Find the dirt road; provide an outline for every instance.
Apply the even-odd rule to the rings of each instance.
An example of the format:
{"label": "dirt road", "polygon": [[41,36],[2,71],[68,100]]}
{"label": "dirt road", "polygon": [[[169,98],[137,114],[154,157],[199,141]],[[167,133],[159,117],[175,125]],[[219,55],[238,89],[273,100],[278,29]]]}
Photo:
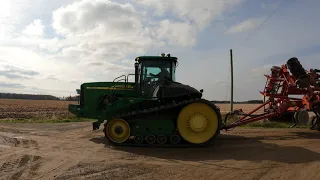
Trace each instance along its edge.
{"label": "dirt road", "polygon": [[192,179],[295,179],[311,180],[320,179],[320,132],[297,129],[238,129],[222,134],[211,147],[195,149],[187,148],[180,149],[158,148],[113,148],[104,142],[101,130],[95,132],[91,132],[91,123],[68,123],[66,124],[0,124],[0,179],[101,179],[111,179],[115,180],[122,179],[160,179],[181,179],[185,180]]}

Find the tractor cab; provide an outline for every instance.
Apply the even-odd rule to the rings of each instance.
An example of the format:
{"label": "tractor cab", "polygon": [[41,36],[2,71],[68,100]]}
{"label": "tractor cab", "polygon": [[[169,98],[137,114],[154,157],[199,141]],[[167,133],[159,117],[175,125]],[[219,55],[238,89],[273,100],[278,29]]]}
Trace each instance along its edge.
{"label": "tractor cab", "polygon": [[163,52],[161,56],[141,56],[136,58],[135,69],[135,80],[136,86],[139,92],[144,96],[149,96],[147,97],[153,96],[153,92],[159,87],[159,85],[165,82],[174,82],[175,80],[175,70],[177,62],[177,58],[175,57],[171,57],[170,54],[165,55]]}

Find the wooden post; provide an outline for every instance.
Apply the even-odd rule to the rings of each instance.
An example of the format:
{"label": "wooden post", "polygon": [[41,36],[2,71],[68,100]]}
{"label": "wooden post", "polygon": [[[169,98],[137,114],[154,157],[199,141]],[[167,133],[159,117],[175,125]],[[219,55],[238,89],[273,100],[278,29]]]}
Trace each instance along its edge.
{"label": "wooden post", "polygon": [[231,90],[230,105],[230,111],[233,111],[233,53],[231,48],[230,51],[230,61],[231,75],[231,88],[230,86]]}

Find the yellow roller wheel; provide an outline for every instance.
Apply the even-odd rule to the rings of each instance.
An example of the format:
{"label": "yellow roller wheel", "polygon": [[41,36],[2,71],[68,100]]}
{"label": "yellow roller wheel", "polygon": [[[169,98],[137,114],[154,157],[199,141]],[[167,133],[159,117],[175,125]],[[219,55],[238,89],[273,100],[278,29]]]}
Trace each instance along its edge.
{"label": "yellow roller wheel", "polygon": [[187,141],[191,143],[198,144],[204,143],[211,139],[216,133],[218,129],[219,121],[218,116],[215,110],[207,104],[199,102],[194,103],[190,104],[183,108],[178,117],[177,124],[178,130],[182,137]]}
{"label": "yellow roller wheel", "polygon": [[126,141],[129,138],[130,134],[130,127],[128,123],[125,120],[118,118],[114,119],[113,119],[107,124],[106,131],[107,137],[112,141],[116,143],[122,143]]}

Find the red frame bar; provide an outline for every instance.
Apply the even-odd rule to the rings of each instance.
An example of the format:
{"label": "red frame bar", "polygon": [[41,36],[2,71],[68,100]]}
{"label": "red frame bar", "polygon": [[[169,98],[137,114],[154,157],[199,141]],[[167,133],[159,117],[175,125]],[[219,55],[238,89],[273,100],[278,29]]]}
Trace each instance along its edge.
{"label": "red frame bar", "polygon": [[249,118],[245,120],[244,119],[255,112],[260,109],[266,105],[270,103],[270,100],[269,100],[264,103],[260,105],[253,110],[248,113],[248,114],[241,118],[237,121],[227,126],[226,125],[226,129],[228,129],[238,126],[252,122],[260,120],[266,118],[264,117],[268,117],[273,116],[273,114],[269,114],[253,118]]}

